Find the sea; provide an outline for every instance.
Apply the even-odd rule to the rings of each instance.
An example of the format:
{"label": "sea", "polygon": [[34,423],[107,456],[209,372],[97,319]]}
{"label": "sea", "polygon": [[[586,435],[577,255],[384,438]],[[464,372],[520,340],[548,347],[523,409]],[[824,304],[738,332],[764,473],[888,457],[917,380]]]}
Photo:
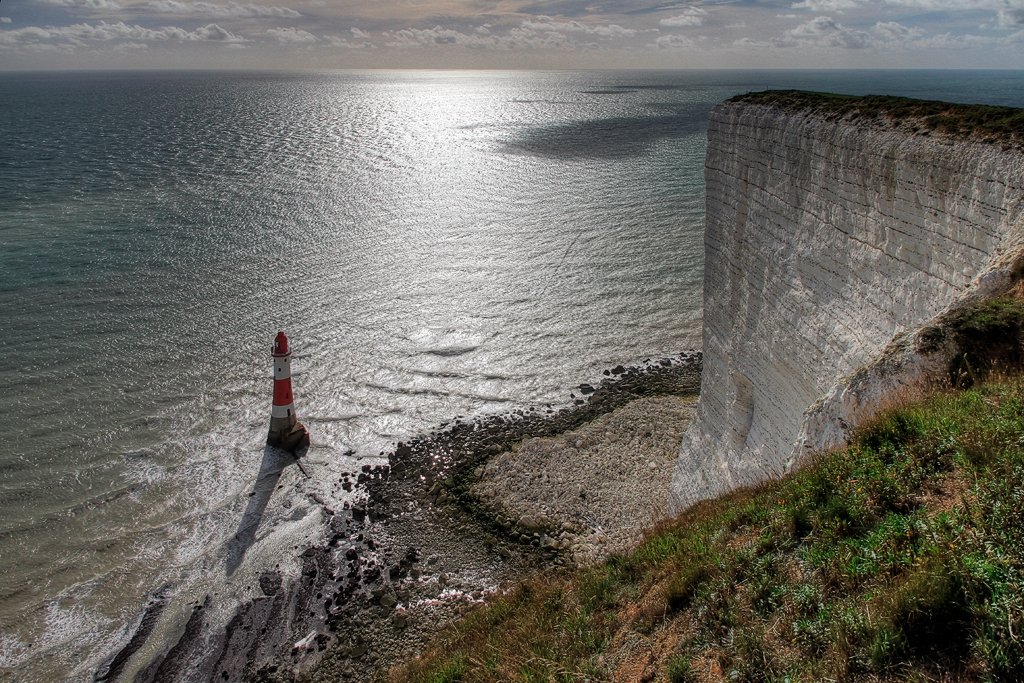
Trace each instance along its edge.
{"label": "sea", "polygon": [[[160,624],[137,658],[141,662],[174,641],[193,605],[213,595],[213,618],[226,622],[238,602],[257,594],[260,571],[294,566],[295,550],[322,537],[325,505],[341,509],[351,495],[335,486],[343,474],[376,463],[398,443],[453,420],[566,406],[575,385],[600,379],[603,369],[701,348],[705,125],[711,106],[735,94],[777,87],[1024,106],[1024,72],[1014,71],[197,72],[0,72],[0,682],[90,681],[132,636],[148,603],[168,600]],[[279,330],[291,339],[296,412],[312,433],[308,478],[288,467],[244,557],[229,557],[264,455],[272,388],[271,342]]]}

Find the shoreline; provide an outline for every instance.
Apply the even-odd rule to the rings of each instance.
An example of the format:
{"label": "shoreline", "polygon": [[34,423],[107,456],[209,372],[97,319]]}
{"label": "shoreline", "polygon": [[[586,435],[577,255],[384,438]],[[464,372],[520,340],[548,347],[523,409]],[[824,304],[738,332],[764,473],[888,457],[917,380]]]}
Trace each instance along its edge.
{"label": "shoreline", "polygon": [[[553,439],[594,429],[620,429],[622,425],[604,423],[638,400],[675,396],[695,400],[700,387],[701,353],[692,351],[626,368],[621,365],[607,371],[598,386],[582,384],[572,390],[570,406],[556,410],[536,408],[467,421],[454,420],[409,441],[397,443],[385,466],[364,466],[343,483],[364,489],[367,496],[337,512],[314,500],[327,522],[324,543],[295,550],[302,567],[297,577],[279,571],[264,572],[259,581],[263,595],[241,605],[222,632],[206,623],[204,605],[196,605],[179,641],[142,668],[135,680],[144,683],[163,679],[273,682],[290,681],[367,680],[381,677],[389,667],[414,656],[444,624],[525,575],[558,565],[591,561],[626,541],[600,542],[593,529],[611,537],[605,527],[553,515],[548,519],[483,502],[478,494],[485,464],[494,457]],[[615,458],[639,440],[632,435],[590,449],[598,457]],[[642,410],[630,418],[637,430],[654,437]],[[672,473],[661,471],[666,491]],[[620,484],[631,487],[628,475]]]}

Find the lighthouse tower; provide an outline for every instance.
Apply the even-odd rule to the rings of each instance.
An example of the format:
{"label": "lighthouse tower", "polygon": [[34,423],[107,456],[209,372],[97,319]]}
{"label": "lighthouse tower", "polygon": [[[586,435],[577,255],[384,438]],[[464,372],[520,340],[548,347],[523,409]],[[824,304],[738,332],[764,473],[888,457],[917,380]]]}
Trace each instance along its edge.
{"label": "lighthouse tower", "polygon": [[311,443],[305,427],[297,421],[292,393],[290,363],[291,352],[286,335],[281,330],[275,339],[272,354],[274,361],[274,385],[270,427],[267,441],[269,445],[279,447],[289,451],[294,451]]}

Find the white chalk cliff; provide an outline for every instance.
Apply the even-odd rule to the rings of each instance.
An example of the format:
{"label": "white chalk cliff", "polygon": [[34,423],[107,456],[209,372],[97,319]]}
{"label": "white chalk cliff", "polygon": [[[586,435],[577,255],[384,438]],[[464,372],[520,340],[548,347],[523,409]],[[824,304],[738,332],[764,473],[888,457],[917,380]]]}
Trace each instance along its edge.
{"label": "white chalk cliff", "polygon": [[834,118],[809,108],[801,111],[732,100],[717,106],[710,115],[706,164],[706,211],[702,389],[696,418],[685,437],[671,485],[670,508],[676,511],[735,487],[786,473],[813,451],[843,442],[850,429],[897,393],[945,373],[949,360],[917,352],[915,332],[959,302],[1006,284],[1010,263],[1020,254],[1024,216],[1024,156],[1018,148],[913,131],[908,125]]}

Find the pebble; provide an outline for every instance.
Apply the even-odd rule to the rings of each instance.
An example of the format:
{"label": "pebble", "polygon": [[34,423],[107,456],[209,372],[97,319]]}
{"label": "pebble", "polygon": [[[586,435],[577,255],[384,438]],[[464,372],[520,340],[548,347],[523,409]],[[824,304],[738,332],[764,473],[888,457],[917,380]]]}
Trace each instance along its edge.
{"label": "pebble", "polygon": [[[586,562],[611,552],[654,519],[667,496],[666,472],[678,455],[678,438],[685,430],[699,386],[699,353],[695,362],[675,367],[668,361],[643,368],[616,368],[613,376],[590,387],[579,409],[561,407],[459,424],[397,446],[388,466],[377,472],[364,465],[357,484],[367,486],[370,500],[346,505],[329,522],[335,535],[327,546],[340,564],[299,578],[327,608],[329,651],[310,681],[369,680],[383,676],[390,666],[419,652],[437,629],[491,591],[533,567],[532,557],[555,566]],[[463,494],[452,475],[460,464],[471,464],[471,491],[493,514],[497,525],[489,542],[462,543],[475,534],[454,506],[444,504]],[[265,595],[279,592],[270,574],[260,582]],[[310,583],[325,575],[337,583],[330,588]],[[372,539],[369,531],[379,523],[387,533]],[[635,398],[661,394],[694,398]],[[396,547],[388,534],[409,540]],[[516,548],[517,541],[539,549]],[[317,501],[317,492],[309,492],[307,500]],[[309,512],[302,504],[296,514]]]}
{"label": "pebble", "polygon": [[[576,561],[589,563],[639,540],[643,529],[653,524],[666,509],[669,482],[663,471],[673,469],[679,452],[681,437],[695,413],[696,398],[667,397],[641,398],[570,433],[550,438],[533,438],[489,461],[469,491],[498,516],[515,519],[520,543],[539,545],[548,551],[577,546]],[[569,535],[601,530],[592,541],[575,545]]]}

